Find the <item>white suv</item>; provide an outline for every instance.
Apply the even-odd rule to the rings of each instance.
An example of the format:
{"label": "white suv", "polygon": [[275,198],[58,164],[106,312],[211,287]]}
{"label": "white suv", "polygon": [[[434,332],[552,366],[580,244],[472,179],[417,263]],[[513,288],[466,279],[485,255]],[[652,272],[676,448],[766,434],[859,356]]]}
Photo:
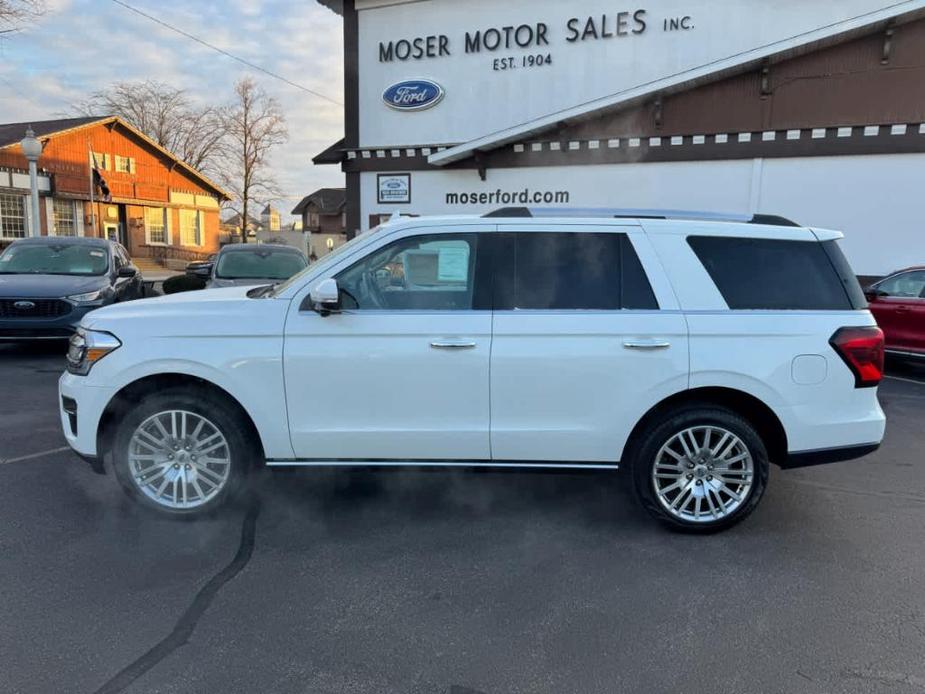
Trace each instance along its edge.
{"label": "white suv", "polygon": [[257,466],[387,466],[630,469],[640,502],[658,519],[693,531],[730,527],[754,510],[765,489],[770,461],[784,468],[854,458],[878,448],[886,423],[876,395],[883,364],[883,337],[836,242],[841,234],[796,226],[781,218],[719,219],[709,215],[644,212],[579,214],[510,208],[484,217],[400,219],[360,236],[290,280],[274,287],[207,290],[108,307],[88,314],[70,347],[68,372],[59,380],[62,423],[69,444],[101,472],[105,456],[125,490],[145,505],[174,516],[204,513],[219,506],[245,485],[247,472]]}

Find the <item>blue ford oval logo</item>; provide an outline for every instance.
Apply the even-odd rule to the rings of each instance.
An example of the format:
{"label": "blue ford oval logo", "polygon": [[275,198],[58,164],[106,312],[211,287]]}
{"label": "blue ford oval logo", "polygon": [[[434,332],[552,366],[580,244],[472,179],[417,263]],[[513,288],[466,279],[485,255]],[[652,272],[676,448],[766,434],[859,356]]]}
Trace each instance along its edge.
{"label": "blue ford oval logo", "polygon": [[383,100],[389,107],[399,110],[408,111],[429,109],[434,106],[442,100],[445,94],[444,90],[438,83],[425,79],[404,80],[387,88],[383,93]]}
{"label": "blue ford oval logo", "polygon": [[15,309],[20,310],[31,310],[35,308],[36,304],[31,301],[17,301],[13,304]]}

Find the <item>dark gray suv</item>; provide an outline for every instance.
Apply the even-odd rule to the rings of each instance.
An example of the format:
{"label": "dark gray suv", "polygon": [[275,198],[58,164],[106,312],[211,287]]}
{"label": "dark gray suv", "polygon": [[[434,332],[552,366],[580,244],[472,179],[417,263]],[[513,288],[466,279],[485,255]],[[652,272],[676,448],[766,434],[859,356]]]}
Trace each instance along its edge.
{"label": "dark gray suv", "polygon": [[15,241],[0,254],[0,341],[69,338],[84,315],[93,309],[120,301],[144,297],[143,278],[120,244],[106,239],[84,238],[40,237]]}
{"label": "dark gray suv", "polygon": [[210,271],[202,273],[210,277],[206,288],[215,288],[237,286],[253,286],[275,284],[286,280],[306,268],[309,263],[304,253],[296,248],[279,244],[235,244],[222,247]]}

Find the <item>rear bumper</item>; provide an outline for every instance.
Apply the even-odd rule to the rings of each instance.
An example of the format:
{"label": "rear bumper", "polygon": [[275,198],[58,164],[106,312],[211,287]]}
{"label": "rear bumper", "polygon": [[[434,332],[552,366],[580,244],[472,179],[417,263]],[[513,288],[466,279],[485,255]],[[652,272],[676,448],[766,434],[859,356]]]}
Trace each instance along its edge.
{"label": "rear bumper", "polygon": [[881,444],[877,442],[873,443],[796,452],[789,453],[786,459],[779,464],[782,469],[792,469],[852,460],[863,457],[878,450]]}

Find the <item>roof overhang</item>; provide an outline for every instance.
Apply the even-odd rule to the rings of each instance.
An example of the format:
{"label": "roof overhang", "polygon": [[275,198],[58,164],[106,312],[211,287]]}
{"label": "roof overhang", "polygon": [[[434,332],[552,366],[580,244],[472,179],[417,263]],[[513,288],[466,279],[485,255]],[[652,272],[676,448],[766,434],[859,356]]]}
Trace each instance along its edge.
{"label": "roof overhang", "polygon": [[487,151],[534,137],[543,132],[609,112],[632,107],[658,94],[668,94],[682,91],[756,68],[766,61],[779,61],[862,35],[890,22],[903,23],[925,16],[925,0],[905,0],[868,13],[688,69],[661,79],[633,86],[615,93],[517,125],[497,131],[430,155],[427,162],[437,166],[442,166],[471,157],[480,151]]}
{"label": "roof overhang", "polygon": [[317,0],[320,4],[327,7],[339,15],[343,15],[343,0]]}
{"label": "roof overhang", "polygon": [[344,159],[345,137],[339,140],[320,153],[313,157],[312,161],[314,165],[335,164],[341,164]]}

